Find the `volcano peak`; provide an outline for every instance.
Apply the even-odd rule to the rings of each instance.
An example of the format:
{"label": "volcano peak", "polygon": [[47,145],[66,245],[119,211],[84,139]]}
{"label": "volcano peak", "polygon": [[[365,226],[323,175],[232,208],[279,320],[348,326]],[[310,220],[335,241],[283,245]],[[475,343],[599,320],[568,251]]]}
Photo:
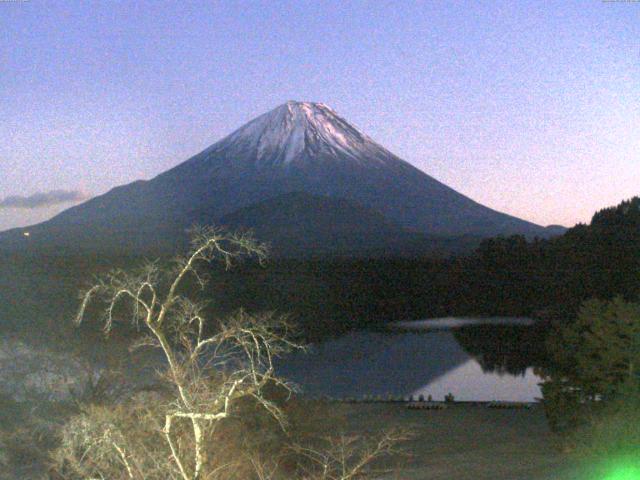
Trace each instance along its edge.
{"label": "volcano peak", "polygon": [[[184,238],[185,229],[194,224],[214,224],[244,208],[252,215],[267,212],[263,225],[282,235],[292,226],[296,228],[294,237],[314,232],[322,235],[315,245],[339,245],[341,233],[333,229],[335,225],[356,224],[371,212],[395,228],[435,236],[487,236],[519,234],[544,237],[551,233],[539,226],[484,207],[431,177],[393,154],[351,125],[328,106],[321,103],[289,101],[254,119],[226,137],[188,160],[150,180],[119,187],[63,212],[46,223],[30,227],[31,241],[25,242],[23,232],[18,230],[9,242],[19,248],[40,237],[49,246],[91,244],[94,238],[105,238],[106,245],[131,245],[135,248],[148,248],[150,238],[157,239],[158,245]],[[379,229],[370,221],[367,235],[389,237],[388,229]],[[281,223],[293,217],[299,219],[300,225]],[[358,241],[348,228],[351,247]],[[290,192],[301,192],[302,196],[290,196]],[[59,237],[61,241],[56,245],[50,241]],[[0,251],[4,240],[0,234]]]}
{"label": "volcano peak", "polygon": [[283,104],[251,121],[211,147],[211,153],[224,151],[238,158],[252,157],[257,164],[281,165],[300,164],[320,157],[325,160],[346,161],[356,162],[360,164],[372,161],[380,161],[392,155],[341,117],[331,108],[324,103],[305,102],[290,100]]}

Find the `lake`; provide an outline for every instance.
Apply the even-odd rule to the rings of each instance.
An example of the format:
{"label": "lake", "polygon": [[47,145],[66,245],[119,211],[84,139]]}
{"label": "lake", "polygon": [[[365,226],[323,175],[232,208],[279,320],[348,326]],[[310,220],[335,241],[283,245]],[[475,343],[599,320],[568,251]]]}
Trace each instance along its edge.
{"label": "lake", "polygon": [[392,332],[352,332],[339,338],[312,345],[307,353],[297,352],[288,356],[277,364],[279,373],[299,385],[305,394],[313,397],[326,396],[338,398],[388,395],[417,398],[421,395],[442,401],[449,392],[459,401],[500,401],[531,402],[541,398],[538,378],[525,355],[527,349],[518,347],[526,343],[528,329],[533,323],[532,319],[520,318],[444,318],[395,324]]}

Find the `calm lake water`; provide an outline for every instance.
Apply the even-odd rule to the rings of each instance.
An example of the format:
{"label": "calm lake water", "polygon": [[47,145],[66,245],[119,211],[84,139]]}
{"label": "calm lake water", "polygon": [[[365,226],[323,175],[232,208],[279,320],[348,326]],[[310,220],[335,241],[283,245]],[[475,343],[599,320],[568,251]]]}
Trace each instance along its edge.
{"label": "calm lake water", "polygon": [[[541,397],[538,378],[526,363],[515,372],[496,363],[495,358],[501,359],[501,350],[509,350],[509,355],[513,355],[513,348],[505,349],[513,335],[519,329],[525,329],[533,323],[531,319],[519,318],[512,319],[504,318],[474,319],[470,318],[448,318],[395,324],[403,331],[379,332],[354,332],[336,339],[313,345],[307,353],[296,352],[280,362],[279,372],[302,387],[303,393],[310,396],[361,397],[365,395],[424,396],[432,396],[433,400],[443,400],[445,395],[452,393],[458,401],[507,401],[530,402]],[[486,357],[492,357],[493,364],[487,365]],[[487,349],[487,356],[483,355],[482,348]],[[478,344],[485,345],[478,350]]]}

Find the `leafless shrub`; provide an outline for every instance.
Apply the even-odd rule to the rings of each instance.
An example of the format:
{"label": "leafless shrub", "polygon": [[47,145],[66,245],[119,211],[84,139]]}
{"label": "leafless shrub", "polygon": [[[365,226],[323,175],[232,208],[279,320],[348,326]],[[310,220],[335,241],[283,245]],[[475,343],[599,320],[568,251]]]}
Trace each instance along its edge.
{"label": "leafless shrub", "polygon": [[375,463],[383,457],[399,454],[398,445],[411,437],[404,431],[398,430],[384,433],[380,438],[364,440],[358,435],[331,437],[324,437],[317,440],[313,446],[303,446],[297,445],[291,448],[305,460],[298,463],[302,479],[325,480],[350,480],[366,478],[371,478],[373,472],[377,474],[388,473],[380,469],[374,470]]}

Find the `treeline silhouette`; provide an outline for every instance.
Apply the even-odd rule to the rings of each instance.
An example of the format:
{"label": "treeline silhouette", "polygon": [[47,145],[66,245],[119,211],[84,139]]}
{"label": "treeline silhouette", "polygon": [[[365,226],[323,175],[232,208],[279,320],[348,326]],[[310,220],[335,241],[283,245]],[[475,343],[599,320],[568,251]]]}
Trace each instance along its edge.
{"label": "treeline silhouette", "polygon": [[636,197],[614,207],[603,209],[594,215],[589,225],[579,224],[567,231],[564,235],[547,240],[535,240],[528,242],[522,237],[497,238],[484,241],[472,256],[460,260],[456,269],[461,274],[452,282],[467,290],[454,301],[455,308],[479,314],[531,315],[549,318],[572,316],[583,301],[590,298],[610,299],[617,295],[630,299],[635,298],[640,289],[640,198]]}
{"label": "treeline silhouette", "polygon": [[617,294],[633,300],[640,289],[640,198],[636,198],[597,212],[589,225],[579,224],[556,238],[527,240],[522,236],[500,237],[484,240],[472,254],[456,258],[386,258],[305,260],[274,260],[265,268],[255,264],[246,264],[231,273],[231,280],[213,286],[213,298],[219,299],[221,309],[231,309],[239,305],[288,312],[298,319],[310,335],[336,334],[351,328],[376,328],[393,321],[455,315],[494,316],[530,316],[551,321],[571,320],[583,300],[591,298],[611,299]]}
{"label": "treeline silhouette", "polygon": [[[640,198],[636,198],[597,212],[589,225],[579,224],[556,238],[528,240],[521,236],[486,239],[471,254],[454,258],[415,257],[332,258],[305,260],[273,258],[264,266],[248,261],[224,275],[211,275],[215,280],[202,295],[209,300],[213,313],[226,313],[241,307],[252,311],[271,310],[288,314],[300,327],[303,335],[311,339],[337,335],[353,328],[380,328],[394,321],[458,315],[489,316],[532,316],[552,321],[570,320],[583,300],[591,298],[609,299],[617,295],[634,300],[640,288]],[[7,259],[3,262],[3,310],[0,314],[0,322],[22,328],[47,320],[47,327],[70,318],[77,305],[77,290],[92,273],[119,266],[128,268],[136,262],[135,258],[82,257]],[[32,272],[29,277],[18,280],[19,274],[28,270]]]}

